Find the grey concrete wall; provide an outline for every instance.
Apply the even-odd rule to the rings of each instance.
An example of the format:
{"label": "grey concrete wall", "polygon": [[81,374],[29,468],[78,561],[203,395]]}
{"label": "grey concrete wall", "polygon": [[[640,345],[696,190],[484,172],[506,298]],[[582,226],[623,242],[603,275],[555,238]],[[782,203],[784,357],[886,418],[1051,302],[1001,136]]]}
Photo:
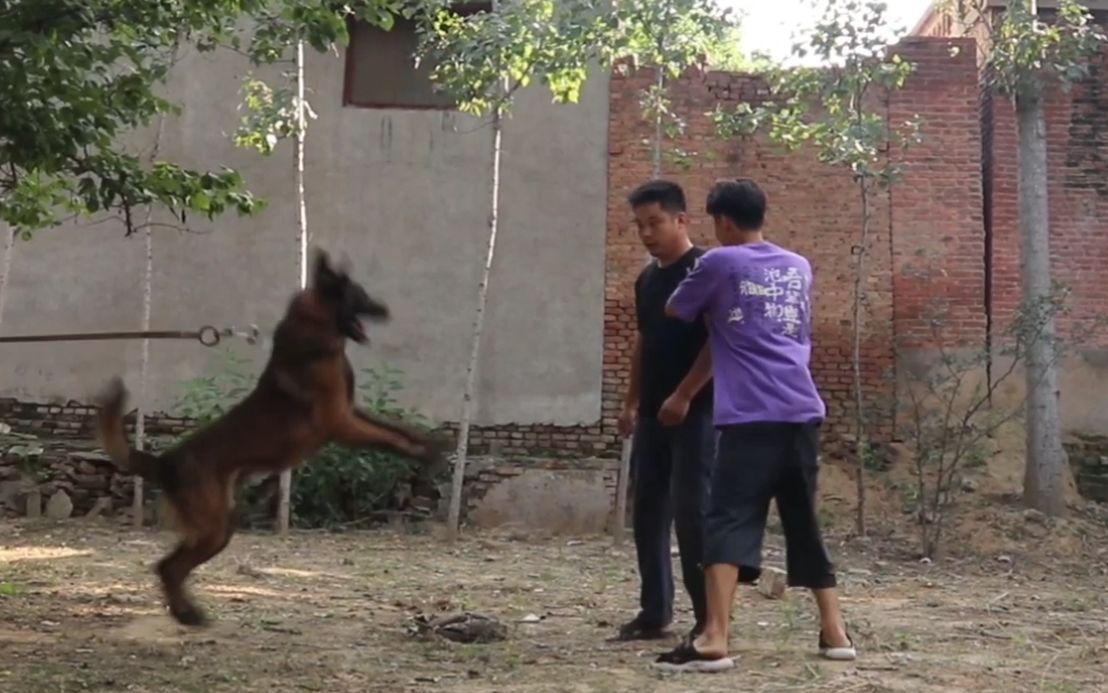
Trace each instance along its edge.
{"label": "grey concrete wall", "polygon": [[[349,346],[357,367],[386,362],[403,370],[407,388],[401,399],[438,420],[456,420],[459,414],[477,290],[486,248],[491,166],[491,130],[475,119],[455,113],[342,108],[343,57],[308,54],[309,99],[319,118],[311,122],[307,143],[308,218],[313,242],[351,259],[355,276],[394,309],[394,322],[376,329],[371,348]],[[521,93],[505,132],[500,236],[493,270],[480,369],[477,423],[581,423],[597,421],[600,413],[607,177],[608,77],[599,75],[589,80],[580,105],[554,105],[540,88]],[[184,107],[181,117],[167,122],[160,148],[164,157],[196,167],[232,166],[242,171],[253,191],[269,199],[269,209],[253,219],[190,220],[190,232],[158,227],[152,236],[155,260],[152,321],[154,329],[254,323],[270,331],[298,282],[293,156],[290,142],[269,158],[234,148],[229,138],[239,122],[239,85],[247,65],[231,55],[186,53],[174,72],[169,95]],[[145,249],[142,236],[126,238],[118,221],[71,224],[17,244],[0,334],[136,329],[140,326]],[[133,392],[139,388],[140,342],[87,343],[0,347],[0,395],[33,400],[85,399],[112,374],[122,373]],[[214,354],[195,343],[152,342],[149,408],[165,410],[179,397],[183,380],[213,371]],[[150,132],[135,137],[135,145],[145,151],[153,141]],[[243,347],[261,361],[265,353]]]}
{"label": "grey concrete wall", "polygon": [[[1077,348],[1059,361],[1060,414],[1064,433],[1108,434],[1108,353],[1103,349],[1093,348],[1083,349]],[[1026,399],[1025,374],[1022,368],[1017,368],[997,390],[998,399],[1005,407],[1021,406]],[[1009,368],[1011,361],[1000,359],[994,367],[994,373],[1003,373]]]}
{"label": "grey concrete wall", "polygon": [[[1076,350],[1059,361],[1060,414],[1063,431],[1069,433],[1108,434],[1108,350],[1094,348]],[[995,387],[991,415],[1006,418],[1013,412],[1022,409],[1026,400],[1026,376],[1021,364],[1013,368],[1010,357],[999,354],[993,358],[992,377],[1001,382]],[[897,354],[898,399],[903,408],[900,415],[905,416],[911,401],[908,394],[908,387],[916,387],[918,392],[925,392],[924,374],[931,368],[937,368],[938,356],[932,352],[918,351],[902,351]],[[956,411],[963,411],[971,402],[976,403],[987,387],[985,368],[962,371],[960,391],[962,395],[956,405]],[[975,359],[976,354],[959,354],[956,358]],[[1022,412],[1014,420],[1022,421]]]}

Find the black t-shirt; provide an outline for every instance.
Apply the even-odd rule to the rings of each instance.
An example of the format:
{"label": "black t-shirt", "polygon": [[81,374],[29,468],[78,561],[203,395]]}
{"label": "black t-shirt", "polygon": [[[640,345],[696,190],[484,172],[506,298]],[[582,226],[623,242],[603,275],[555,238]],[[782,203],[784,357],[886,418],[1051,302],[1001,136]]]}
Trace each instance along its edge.
{"label": "black t-shirt", "polygon": [[[653,261],[640,273],[635,285],[637,323],[642,341],[642,356],[639,407],[639,416],[655,417],[664,402],[674,391],[688,373],[707,339],[707,328],[700,318],[690,324],[664,315],[665,303],[705,250],[694,246],[675,263],[663,268]],[[693,400],[690,407],[690,414],[710,406],[712,399],[712,384],[710,380]]]}

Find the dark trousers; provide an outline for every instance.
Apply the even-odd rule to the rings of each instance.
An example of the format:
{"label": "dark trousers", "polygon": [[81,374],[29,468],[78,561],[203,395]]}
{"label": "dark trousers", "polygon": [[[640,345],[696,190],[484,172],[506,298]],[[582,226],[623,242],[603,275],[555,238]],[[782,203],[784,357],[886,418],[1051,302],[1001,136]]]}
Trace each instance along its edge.
{"label": "dark trousers", "polygon": [[741,566],[759,566],[770,500],[776,500],[786,544],[787,581],[790,586],[818,589],[834,587],[836,583],[834,568],[822,538],[815,506],[818,471],[819,425],[769,422],[726,426],[721,428],[705,532],[705,565],[726,564]]}
{"label": "dark trousers", "polygon": [[680,554],[683,582],[691,600],[697,623],[702,623],[706,616],[706,597],[702,562],[704,521],[715,454],[715,431],[710,408],[706,411],[691,412],[683,424],[673,427],[663,426],[655,417],[639,417],[633,438],[631,467],[633,476],[633,527],[641,584],[640,619],[651,626],[664,627],[673,621],[674,586],[670,548],[670,525],[675,527]]}

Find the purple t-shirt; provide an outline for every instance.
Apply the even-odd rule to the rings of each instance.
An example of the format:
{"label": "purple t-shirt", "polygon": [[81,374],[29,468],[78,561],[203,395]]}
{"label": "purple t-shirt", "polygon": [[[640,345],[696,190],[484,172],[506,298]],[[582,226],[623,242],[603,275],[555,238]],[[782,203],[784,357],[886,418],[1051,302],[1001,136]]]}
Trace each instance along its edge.
{"label": "purple t-shirt", "polygon": [[823,420],[827,410],[810,373],[811,341],[811,268],[807,258],[767,242],[713,248],[702,256],[670,297],[668,306],[678,318],[690,322],[705,314],[708,324],[714,383],[714,419],[717,426],[757,422],[807,423]]}

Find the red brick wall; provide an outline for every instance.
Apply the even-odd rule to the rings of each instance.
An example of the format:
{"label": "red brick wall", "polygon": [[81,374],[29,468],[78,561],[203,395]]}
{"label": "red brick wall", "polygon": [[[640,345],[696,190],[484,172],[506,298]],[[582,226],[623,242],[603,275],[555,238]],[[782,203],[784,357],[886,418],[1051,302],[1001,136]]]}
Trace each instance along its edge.
{"label": "red brick wall", "polygon": [[[917,38],[896,49],[919,66],[917,76],[886,106],[891,119],[905,120],[913,112],[926,117],[926,146],[893,155],[906,173],[890,197],[882,192],[874,201],[863,358],[864,389],[882,427],[887,426],[897,332],[924,338],[921,309],[935,290],[948,298],[954,307],[954,329],[984,338],[981,200],[981,150],[978,123],[978,94],[972,42]],[[858,192],[844,171],[820,164],[811,150],[787,155],[760,138],[726,142],[716,136],[706,114],[718,104],[729,106],[764,99],[768,91],[758,78],[741,74],[713,73],[690,75],[669,87],[674,109],[688,120],[687,130],[679,140],[666,145],[697,152],[690,170],[666,164],[662,174],[684,185],[692,211],[694,240],[707,245],[715,244],[703,207],[709,186],[719,177],[750,176],[761,182],[769,197],[768,237],[809,257],[816,275],[813,372],[829,408],[828,429],[833,433],[850,432],[853,247],[859,241],[861,210]],[[633,282],[645,259],[631,223],[626,197],[632,188],[651,177],[651,124],[642,117],[638,93],[653,81],[650,72],[612,77],[605,355],[603,406],[606,426],[614,422],[627,381],[633,319]],[[902,272],[918,251],[933,251],[949,274],[940,281],[916,279]],[[952,55],[953,45],[965,50]]]}
{"label": "red brick wall", "polygon": [[[916,66],[906,88],[892,95],[889,110],[890,123],[901,123],[917,115],[921,118],[921,141],[905,152],[892,151],[893,161],[904,168],[905,176],[891,191],[894,269],[894,318],[898,347],[926,349],[939,339],[948,345],[984,347],[986,330],[982,171],[981,105],[973,40],[968,39],[912,38],[902,41],[895,49]],[[932,321],[938,307],[942,310],[942,328],[936,329]]]}
{"label": "red brick wall", "polygon": [[[1059,320],[1060,335],[1080,339],[1091,336],[1089,322],[1108,313],[1108,285],[1099,279],[1108,258],[1108,159],[1108,84],[1108,56],[1102,55],[1091,62],[1091,74],[1067,92],[1057,88],[1047,98],[1048,167],[1052,271],[1054,279],[1071,288],[1070,313]],[[1013,102],[990,86],[990,76],[983,62],[988,53],[989,31],[981,24],[970,29],[978,41],[977,55],[982,67],[979,82],[981,91],[983,167],[982,177],[985,214],[986,283],[989,299],[989,315],[994,334],[1000,334],[1010,325],[1021,299],[1020,282],[1017,131]],[[1099,11],[1093,16],[1102,26],[1108,23],[1108,13]],[[945,25],[936,30],[951,32],[960,31],[960,27]],[[1048,22],[1054,14],[1051,10],[1040,12]],[[1098,342],[1105,342],[1103,335],[1097,332]]]}
{"label": "red brick wall", "polygon": [[[1053,279],[1071,288],[1071,313],[1058,321],[1061,336],[1085,337],[1088,320],[1108,314],[1108,283],[1103,280],[1108,261],[1108,117],[1108,85],[1104,84],[1108,68],[1108,56],[1102,55],[1091,64],[1091,76],[1075,85],[1069,93],[1056,89],[1047,100],[1047,122],[1050,234]],[[996,94],[994,100],[991,185],[992,289],[994,300],[994,322],[999,329],[1010,323],[1020,299],[1018,179],[1018,144],[1014,108],[1010,98]],[[1086,328],[1077,329],[1078,323],[1086,323]]]}

